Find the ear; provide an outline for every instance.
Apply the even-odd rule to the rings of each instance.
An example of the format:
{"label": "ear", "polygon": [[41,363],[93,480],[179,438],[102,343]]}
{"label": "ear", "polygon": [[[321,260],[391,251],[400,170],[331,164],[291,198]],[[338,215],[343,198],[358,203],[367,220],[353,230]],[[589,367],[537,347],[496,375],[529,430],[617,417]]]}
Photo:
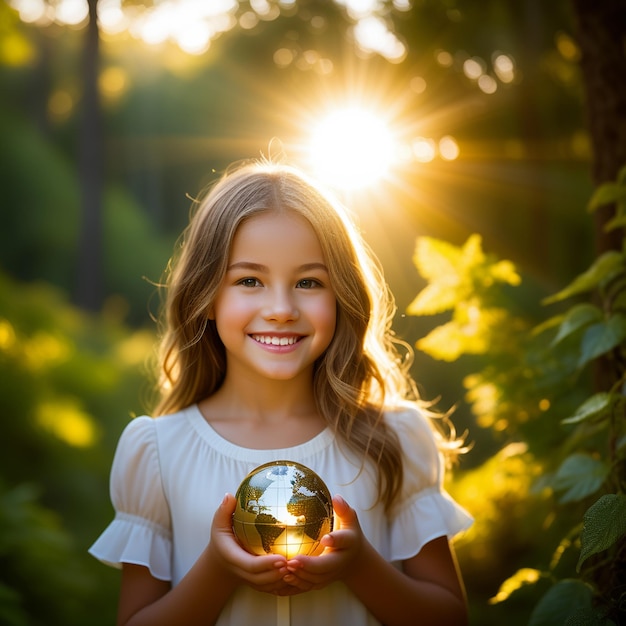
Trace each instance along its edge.
{"label": "ear", "polygon": [[212,306],[208,309],[207,314],[207,319],[213,321],[215,320],[214,307]]}

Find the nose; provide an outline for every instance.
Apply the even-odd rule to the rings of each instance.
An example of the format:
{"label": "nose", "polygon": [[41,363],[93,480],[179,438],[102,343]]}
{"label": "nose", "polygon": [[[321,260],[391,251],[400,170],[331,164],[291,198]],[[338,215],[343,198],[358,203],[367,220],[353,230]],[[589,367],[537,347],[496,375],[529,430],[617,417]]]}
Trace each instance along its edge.
{"label": "nose", "polygon": [[266,303],[263,311],[263,315],[265,319],[282,323],[297,320],[299,317],[299,310],[297,304],[296,299],[290,289],[286,288],[276,288],[268,290]]}

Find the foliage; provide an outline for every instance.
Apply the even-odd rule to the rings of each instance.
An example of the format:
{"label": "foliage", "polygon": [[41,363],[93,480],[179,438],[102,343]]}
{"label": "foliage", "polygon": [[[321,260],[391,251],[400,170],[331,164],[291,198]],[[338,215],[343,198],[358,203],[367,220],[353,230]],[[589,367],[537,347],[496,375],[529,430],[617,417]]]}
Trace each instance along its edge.
{"label": "foliage", "polygon": [[[417,345],[438,359],[457,358],[464,354],[485,354],[490,363],[482,370],[466,377],[467,396],[481,425],[508,431],[524,438],[532,455],[527,471],[538,464],[543,468],[534,492],[548,491],[558,503],[557,515],[548,525],[564,534],[547,566],[521,569],[504,583],[492,602],[512,602],[522,586],[544,579],[554,583],[538,601],[528,620],[531,626],[559,624],[623,624],[626,612],[626,431],[624,386],[626,382],[626,243],[621,251],[611,250],[599,256],[587,269],[556,294],[543,300],[545,304],[559,303],[571,297],[589,296],[591,301],[575,302],[569,309],[537,325],[532,331],[506,308],[493,315],[495,303],[503,297],[501,283],[515,284],[517,274],[510,265],[484,255],[475,237],[459,249],[442,242],[418,241],[415,262],[429,282],[408,310],[416,315],[452,310],[452,322],[436,329]],[[600,186],[589,203],[590,211],[608,203],[615,204],[617,212],[606,229],[621,228],[626,220],[626,167],[616,182]],[[584,373],[603,365],[599,391]],[[561,441],[556,448],[556,437],[547,437],[554,445],[545,447],[545,431],[553,431],[559,428]],[[472,307],[475,324],[466,313]],[[540,439],[533,423],[544,432]],[[571,551],[577,552],[577,560],[571,560]]]}
{"label": "foliage", "polygon": [[[3,138],[0,154],[0,181],[3,191],[3,205],[10,209],[3,212],[4,226],[0,231],[0,267],[24,281],[45,280],[71,293],[76,279],[77,247],[79,224],[79,203],[76,175],[67,159],[21,118],[0,109],[0,134]],[[146,303],[154,289],[150,284],[159,280],[171,252],[173,237],[160,234],[126,189],[112,184],[106,188],[104,200],[104,272],[108,297],[122,302],[130,323],[138,324],[147,320]]]}
{"label": "foliage", "polygon": [[485,354],[493,344],[502,344],[493,334],[500,326],[499,321],[507,315],[506,309],[489,300],[495,283],[519,284],[520,278],[512,264],[507,261],[492,262],[483,252],[480,235],[472,235],[460,249],[444,242],[425,237],[418,240],[414,260],[417,269],[429,282],[408,307],[407,312],[414,315],[431,315],[453,310],[452,321],[439,327],[417,342],[417,347],[437,358],[448,361],[456,360],[461,354]]}
{"label": "foliage", "polygon": [[81,560],[76,558],[73,541],[54,513],[40,504],[36,488],[31,484],[24,483],[10,489],[3,486],[0,492],[0,560],[3,572],[0,599],[0,621],[4,624],[16,626],[47,623],[51,616],[63,617],[63,623],[77,623],[81,612],[80,599],[86,596],[86,580]]}
{"label": "foliage", "polygon": [[130,332],[108,317],[92,318],[69,306],[59,291],[42,284],[21,285],[0,274],[0,398],[4,432],[0,448],[0,622],[12,626],[107,624],[114,623],[116,577],[85,553],[112,513],[107,497],[107,479],[115,443],[129,416],[129,408],[139,411],[142,387],[141,364],[149,353],[153,337],[145,331]]}

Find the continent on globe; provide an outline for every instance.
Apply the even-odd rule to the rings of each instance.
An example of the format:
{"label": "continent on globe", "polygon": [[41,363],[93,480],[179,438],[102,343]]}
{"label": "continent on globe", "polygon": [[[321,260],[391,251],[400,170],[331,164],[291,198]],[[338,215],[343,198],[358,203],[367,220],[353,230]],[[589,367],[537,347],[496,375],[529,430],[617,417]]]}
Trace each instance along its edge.
{"label": "continent on globe", "polygon": [[280,460],[264,464],[251,471],[236,491],[236,506],[233,516],[233,531],[243,548],[255,555],[280,554],[289,559],[297,555],[315,555],[322,551],[321,538],[333,529],[333,512],[331,495],[323,480],[312,470],[297,462]]}

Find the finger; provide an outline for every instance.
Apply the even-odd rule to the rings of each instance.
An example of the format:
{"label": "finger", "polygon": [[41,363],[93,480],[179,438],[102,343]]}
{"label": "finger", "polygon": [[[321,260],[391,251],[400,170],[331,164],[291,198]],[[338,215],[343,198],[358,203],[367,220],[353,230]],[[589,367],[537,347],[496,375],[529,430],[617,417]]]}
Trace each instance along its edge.
{"label": "finger", "polygon": [[254,584],[249,584],[249,586],[255,590],[276,595],[293,595],[307,591],[311,589],[312,585],[308,583],[300,582],[296,584],[292,584],[288,582],[282,576],[279,580],[269,583],[260,585]]}
{"label": "finger", "polygon": [[229,493],[226,493],[222,501],[214,514],[213,523],[213,528],[221,530],[230,530],[232,527],[232,516],[235,509],[236,501],[233,495]]}
{"label": "finger", "polygon": [[247,567],[235,567],[235,573],[240,581],[257,590],[271,593],[275,593],[282,586],[287,584],[283,582],[283,577],[290,572],[285,568],[277,568],[271,567],[258,571],[252,571]]}
{"label": "finger", "polygon": [[315,581],[301,578],[292,574],[287,574],[283,579],[284,582],[292,588],[300,592],[306,592],[311,590],[315,586]]}
{"label": "finger", "polygon": [[279,555],[255,556],[245,552],[245,560],[242,564],[249,573],[256,575],[267,573],[273,573],[278,574],[279,577],[287,572],[287,561],[283,556]]}
{"label": "finger", "polygon": [[351,548],[355,543],[355,537],[354,533],[351,529],[345,528],[341,530],[334,531],[326,535],[321,540],[321,544],[328,550],[325,550],[324,555],[334,550],[341,550]]}
{"label": "finger", "polygon": [[316,584],[330,575],[342,564],[343,558],[340,552],[330,552],[322,556],[316,557],[304,557],[296,567],[291,561],[287,564],[288,574],[293,576],[300,580],[310,583]]}
{"label": "finger", "polygon": [[358,523],[356,512],[353,508],[351,508],[344,498],[338,494],[333,497],[333,508],[340,522],[340,528],[353,526]]}

